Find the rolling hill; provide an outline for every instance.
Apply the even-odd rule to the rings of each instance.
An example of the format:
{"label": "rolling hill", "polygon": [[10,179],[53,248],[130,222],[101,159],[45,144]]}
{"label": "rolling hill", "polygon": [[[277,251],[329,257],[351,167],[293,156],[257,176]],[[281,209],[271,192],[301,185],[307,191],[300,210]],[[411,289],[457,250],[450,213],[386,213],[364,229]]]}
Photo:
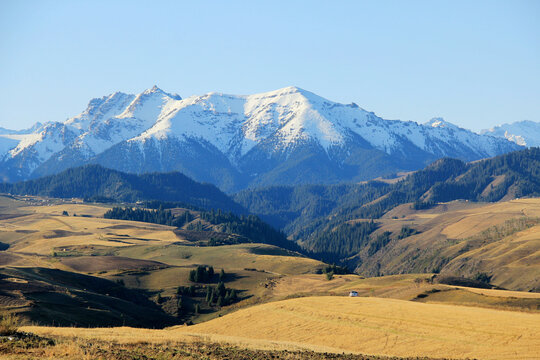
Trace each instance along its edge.
{"label": "rolling hill", "polygon": [[518,314],[495,310],[435,304],[424,304],[392,299],[333,297],[305,297],[266,304],[244,309],[229,315],[179,331],[183,333],[215,334],[254,341],[270,341],[298,343],[368,354],[409,357],[416,356],[459,358],[506,359],[515,358],[534,358],[540,345],[538,337],[540,314]]}
{"label": "rolling hill", "polygon": [[178,320],[165,312],[157,305],[146,297],[142,292],[124,287],[115,282],[100,278],[61,270],[36,267],[0,268],[0,303],[3,308],[16,308],[18,312],[24,313],[29,321],[41,324],[55,324],[59,326],[71,326],[86,327],[123,325],[160,328],[176,324]]}
{"label": "rolling hill", "polygon": [[[103,218],[112,205],[100,204],[79,204],[59,199],[15,196],[11,198],[0,197],[0,207],[3,215],[0,219],[0,275],[3,282],[0,298],[0,308],[20,313],[30,321],[48,325],[101,326],[122,325],[154,327],[208,319],[229,311],[239,304],[261,302],[267,289],[260,285],[272,278],[321,271],[325,264],[293,251],[261,243],[264,236],[248,238],[231,230],[236,229],[258,229],[252,221],[243,220],[231,214],[222,214],[225,219],[235,219],[227,224],[204,216],[213,213],[190,209],[170,209],[184,214],[189,211],[189,221],[179,227],[143,222]],[[224,291],[232,300],[225,304],[216,296],[211,302],[206,298],[208,289],[217,289],[220,283],[224,284]],[[215,269],[214,274],[205,280],[190,281],[190,273],[202,266]],[[221,230],[222,225],[237,226]],[[285,237],[273,230],[285,242]],[[137,318],[136,313],[145,313]],[[150,323],[153,316],[156,324]]]}
{"label": "rolling hill", "polygon": [[[53,337],[76,336],[80,340],[96,343],[102,341],[124,344],[138,344],[142,349],[166,344],[167,348],[161,348],[161,353],[165,353],[179,341],[178,346],[190,348],[189,344],[205,348],[205,357],[215,359],[226,357],[243,359],[254,358],[258,355],[263,359],[277,358],[294,359],[359,359],[364,360],[391,359],[463,359],[467,358],[490,359],[535,359],[540,344],[537,334],[540,329],[539,314],[524,313],[439,304],[426,304],[400,300],[369,297],[355,298],[332,296],[317,296],[292,299],[249,307],[202,324],[158,330],[124,328],[71,329],[48,327],[25,327],[24,329],[44,336]],[[254,354],[243,358],[241,350],[246,349],[287,350],[278,354]],[[219,343],[224,347],[230,346],[237,350],[229,352],[221,352],[221,356],[207,349],[208,343]]]}

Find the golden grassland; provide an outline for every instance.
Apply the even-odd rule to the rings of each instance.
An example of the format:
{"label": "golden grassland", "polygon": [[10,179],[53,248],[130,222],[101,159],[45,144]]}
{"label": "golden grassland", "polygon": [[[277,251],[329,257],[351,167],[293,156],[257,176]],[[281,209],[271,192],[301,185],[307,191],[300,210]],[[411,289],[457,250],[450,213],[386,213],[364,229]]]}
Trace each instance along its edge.
{"label": "golden grassland", "polygon": [[[10,243],[11,247],[3,255],[5,266],[39,266],[79,272],[105,277],[112,280],[122,279],[128,287],[160,292],[167,296],[173,295],[178,286],[191,285],[187,279],[189,270],[199,264],[213,265],[217,269],[223,268],[232,275],[226,286],[243,291],[244,297],[250,297],[234,307],[312,294],[325,295],[343,295],[352,290],[359,291],[362,296],[375,296],[411,300],[434,287],[424,282],[420,284],[414,281],[419,278],[426,279],[431,275],[403,275],[364,279],[356,275],[337,276],[330,282],[323,276],[312,273],[324,265],[318,261],[298,256],[284,256],[272,252],[265,254],[271,247],[260,244],[245,244],[210,247],[191,246],[175,235],[171,227],[146,223],[98,218],[109,207],[83,204],[65,204],[46,206],[29,206],[3,197],[0,206],[5,205],[10,211],[27,215],[0,220],[0,240]],[[392,227],[398,232],[405,223],[429,230],[412,238],[424,243],[434,232],[463,233],[455,224],[459,222],[461,229],[472,225],[476,230],[497,222],[500,214],[503,219],[521,214],[529,216],[540,214],[540,199],[523,199],[500,204],[478,204],[455,202],[424,211],[413,211],[407,207],[397,211],[407,212],[406,217],[397,219],[383,218],[383,231]],[[506,306],[494,295],[471,302],[469,298],[460,300],[455,294],[445,292],[422,300],[462,304],[502,308]],[[521,266],[507,269],[507,273],[515,281],[537,274],[534,270],[540,262],[535,260],[533,251],[526,269]],[[529,246],[536,246],[537,226],[519,234],[519,238]],[[152,267],[153,261],[166,265]],[[67,211],[70,216],[62,216],[63,211]],[[431,212],[432,217],[421,217]]]}
{"label": "golden grassland", "polygon": [[[99,218],[108,207],[82,204],[55,204],[48,206],[28,206],[23,202],[0,197],[0,207],[4,212],[16,215],[0,219],[0,241],[10,245],[9,249],[0,252],[0,266],[21,267],[44,267],[101,277],[114,281],[120,281],[128,287],[137,289],[174,300],[179,286],[194,285],[188,279],[189,271],[201,264],[214,266],[218,274],[222,268],[227,272],[226,286],[235,289],[243,300],[231,307],[212,312],[204,311],[200,314],[193,314],[195,322],[204,321],[242,305],[262,302],[267,289],[264,285],[271,279],[293,274],[311,273],[325,265],[319,261],[307,258],[265,244],[244,244],[208,247],[200,247],[178,237],[172,227],[139,222]],[[29,308],[17,308],[17,311],[32,311],[37,318],[41,306],[48,308],[62,304],[49,304],[40,300],[31,300],[35,297],[26,291],[22,293],[10,291],[9,296],[0,296],[0,307],[13,308],[13,298],[17,298],[17,304],[34,304]],[[35,282],[40,279],[29,278],[20,280]],[[62,215],[65,210],[70,216]],[[60,284],[50,283],[53,287]]]}
{"label": "golden grassland", "polygon": [[419,303],[392,299],[335,297],[326,297],[297,298],[249,307],[213,320],[189,327],[183,326],[162,330],[153,330],[122,328],[94,329],[28,327],[23,329],[45,336],[75,336],[87,339],[95,339],[120,342],[133,342],[142,341],[155,342],[204,340],[234,344],[244,347],[264,349],[307,349],[319,351],[346,352],[406,357],[417,356],[456,358],[502,359],[537,359],[540,346],[540,314],[523,313],[449,305]]}
{"label": "golden grassland", "polygon": [[[20,206],[16,209],[27,215],[0,220],[0,240],[10,244],[9,253],[24,254],[38,256],[48,256],[55,251],[62,255],[101,255],[88,253],[78,254],[91,246],[101,250],[108,248],[117,255],[136,259],[160,261],[175,266],[193,266],[199,264],[209,264],[219,268],[237,269],[252,268],[278,274],[297,274],[309,272],[323,264],[319,261],[302,257],[265,255],[263,251],[271,247],[260,244],[244,244],[227,246],[211,247],[181,246],[181,243],[190,244],[175,235],[173,227],[132,221],[116,220],[100,218],[108,207],[80,204],[64,204],[48,206]],[[69,216],[62,216],[62,211],[68,211]],[[80,215],[88,215],[92,217],[84,217]],[[77,254],[70,254],[71,250]],[[262,249],[259,254],[258,249]]]}
{"label": "golden grassland", "polygon": [[120,247],[138,244],[160,244],[179,241],[173,232],[173,228],[166,226],[128,221],[120,221],[100,218],[53,215],[46,213],[33,213],[28,215],[0,221],[0,241],[11,242],[11,251],[31,253],[39,255],[50,255],[52,250],[70,246],[86,246],[90,245],[101,246]]}
{"label": "golden grassland", "polygon": [[461,289],[466,290],[470,292],[487,296],[502,297],[526,298],[535,299],[540,299],[540,293],[513,291],[506,290],[490,289],[471,288],[458,286],[452,286],[452,287]]}
{"label": "golden grassland", "polygon": [[103,341],[122,344],[137,343],[141,342],[155,344],[172,343],[176,342],[191,343],[203,342],[208,343],[218,343],[252,349],[267,350],[309,351],[338,353],[342,353],[344,349],[333,348],[326,346],[313,345],[290,341],[268,340],[256,340],[245,337],[231,336],[230,335],[194,333],[186,331],[192,327],[183,326],[171,329],[149,329],[125,327],[99,328],[72,328],[58,327],[24,326],[21,330],[42,336],[56,338],[56,337],[75,338],[88,341]]}
{"label": "golden grassland", "polygon": [[404,225],[421,232],[391,244],[382,251],[367,259],[358,270],[363,271],[379,263],[381,273],[422,272],[430,272],[440,268],[441,259],[450,259],[440,271],[471,277],[480,272],[485,272],[492,275],[491,283],[508,289],[519,290],[540,289],[540,224],[532,227],[521,229],[516,224],[516,231],[502,238],[492,239],[482,232],[492,229],[512,227],[512,221],[518,223],[526,218],[536,222],[540,216],[540,198],[531,198],[495,203],[476,203],[460,201],[440,204],[431,209],[416,211],[410,208],[410,204],[401,205],[384,215],[380,222],[381,226],[378,232],[389,231],[397,234]]}
{"label": "golden grassland", "polygon": [[261,305],[241,310],[227,316],[183,330],[191,332],[227,335],[262,340],[292,341],[301,343],[322,345],[354,352],[394,356],[471,357],[491,359],[534,358],[540,348],[540,314],[519,313],[477,308],[435,304],[424,304],[392,299],[332,297],[306,297]]}
{"label": "golden grassland", "polygon": [[480,289],[441,284],[431,280],[432,274],[406,274],[369,278],[365,278],[355,275],[337,275],[329,282],[324,275],[307,274],[283,277],[272,281],[272,285],[265,294],[266,301],[273,301],[296,297],[301,297],[319,295],[332,295],[343,296],[354,290],[362,297],[374,297],[418,301],[422,302],[472,306],[504,310],[521,311],[540,313],[540,293],[487,289]]}
{"label": "golden grassland", "polygon": [[425,228],[437,228],[438,232],[452,239],[463,239],[477,234],[492,226],[503,224],[508,219],[523,217],[540,217],[540,198],[532,198],[528,199],[520,199],[503,202],[493,203],[453,202],[443,204],[427,210],[421,210],[417,211],[410,208],[410,204],[401,205],[390,211],[381,218],[388,221],[383,224],[387,226],[394,224],[398,227],[402,224],[410,225],[413,224]]}
{"label": "golden grassland", "polygon": [[173,246],[166,247],[160,246],[151,247],[147,246],[136,246],[119,250],[118,254],[129,257],[164,262],[172,265],[181,266],[192,266],[198,264],[211,264],[216,268],[223,268],[237,270],[246,268],[250,268],[277,274],[300,274],[310,272],[323,265],[320,261],[298,256],[266,255],[263,251],[271,247],[261,244],[249,244],[227,245],[216,247],[204,247],[184,246],[177,244]]}
{"label": "golden grassland", "polygon": [[[154,359],[165,360],[224,360],[270,360],[274,359],[293,360],[316,360],[320,359],[361,360],[390,360],[386,357],[344,353],[334,353],[323,350],[319,352],[298,348],[292,344],[271,344],[272,349],[263,349],[253,348],[250,344],[218,342],[211,342],[208,337],[193,337],[186,341],[173,340],[163,343],[153,343],[145,341],[120,343],[97,339],[87,339],[75,337],[57,336],[50,338],[41,337],[26,332],[18,338],[6,341],[0,340],[0,358],[13,360],[46,359],[57,359],[86,360],[90,359],[111,360]],[[404,359],[402,360],[419,360],[418,358]]]}
{"label": "golden grassland", "polygon": [[[58,204],[50,206],[21,206],[19,202],[0,199],[0,211],[15,215],[0,219],[0,241],[10,244],[9,250],[0,252],[0,265],[55,268],[123,281],[126,286],[173,296],[178,286],[189,285],[188,272],[199,264],[213,265],[216,270],[223,268],[230,276],[225,286],[239,290],[244,300],[213,313],[201,315],[193,319],[196,325],[157,330],[126,328],[102,328],[98,329],[29,327],[22,329],[46,336],[77,337],[83,342],[89,339],[127,343],[148,342],[158,344],[178,341],[192,343],[200,341],[230,344],[244,348],[282,350],[308,350],[339,353],[344,352],[396,356],[416,356],[495,359],[535,359],[540,353],[540,294],[511,291],[474,289],[430,283],[431,274],[410,274],[366,278],[356,275],[337,275],[329,282],[323,274],[313,274],[325,264],[315,260],[278,252],[275,247],[259,244],[244,244],[209,247],[193,246],[175,234],[172,227],[136,222],[99,218],[108,207],[80,204]],[[401,241],[405,246],[426,247],[437,241],[446,244],[449,238],[457,245],[484,230],[512,218],[540,216],[540,199],[524,199],[496,204],[449,203],[429,210],[415,211],[403,206],[382,219],[381,231],[399,231],[405,224],[423,232]],[[540,224],[460,255],[496,268],[494,282],[515,288],[540,280]],[[350,298],[344,296],[351,290],[357,290],[362,297]],[[404,259],[398,256],[391,260],[397,264]],[[61,215],[68,210],[69,216]]]}

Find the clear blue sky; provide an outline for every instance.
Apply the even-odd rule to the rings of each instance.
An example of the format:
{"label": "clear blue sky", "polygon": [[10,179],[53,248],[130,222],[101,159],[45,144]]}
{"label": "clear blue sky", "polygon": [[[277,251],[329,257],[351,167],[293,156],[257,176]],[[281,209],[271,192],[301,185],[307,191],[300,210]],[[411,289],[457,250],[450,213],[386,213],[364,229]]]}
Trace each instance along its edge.
{"label": "clear blue sky", "polygon": [[214,91],[237,94],[256,93],[293,85],[312,91],[331,100],[346,103],[354,102],[384,118],[424,122],[437,115],[465,128],[480,129],[500,123],[527,119],[540,122],[540,1],[471,1],[277,1],[75,1],[46,1],[0,0],[0,127],[25,128],[37,121],[62,121],[83,111],[90,99],[118,91],[137,93],[156,84],[164,90],[177,93],[184,97]]}

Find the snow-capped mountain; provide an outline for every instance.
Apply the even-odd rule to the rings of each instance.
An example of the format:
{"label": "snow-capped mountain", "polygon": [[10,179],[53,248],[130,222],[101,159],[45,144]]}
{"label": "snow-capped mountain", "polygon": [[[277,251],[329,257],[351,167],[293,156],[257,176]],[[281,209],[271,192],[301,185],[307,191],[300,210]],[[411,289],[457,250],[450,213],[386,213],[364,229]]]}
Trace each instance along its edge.
{"label": "snow-capped mountain", "polygon": [[181,99],[178,95],[169,94],[154,86],[138,95],[131,95],[118,92],[102,98],[91,100],[85,111],[63,123],[48,123],[24,138],[5,154],[0,166],[0,175],[11,180],[24,179],[54,173],[69,167],[86,163],[94,163],[129,172],[167,171],[178,170],[200,181],[212,182],[229,191],[256,185],[311,183],[326,183],[361,180],[402,170],[415,170],[438,158],[446,156],[472,160],[493,156],[522,148],[508,140],[473,133],[437,118],[425,124],[382,119],[354,104],[346,105],[330,101],[308,91],[293,86],[265,93],[243,96],[213,93]]}
{"label": "snow-capped mountain", "polygon": [[540,147],[540,123],[527,120],[506,124],[499,125],[489,129],[482,130],[480,134],[494,136],[496,137],[505,138],[521,146],[534,147]]}
{"label": "snow-capped mountain", "polygon": [[0,127],[0,160],[6,155],[8,151],[15,148],[21,141],[35,133],[39,131],[39,129],[43,127],[42,123],[38,122],[31,127],[27,129],[19,130],[13,130]]}

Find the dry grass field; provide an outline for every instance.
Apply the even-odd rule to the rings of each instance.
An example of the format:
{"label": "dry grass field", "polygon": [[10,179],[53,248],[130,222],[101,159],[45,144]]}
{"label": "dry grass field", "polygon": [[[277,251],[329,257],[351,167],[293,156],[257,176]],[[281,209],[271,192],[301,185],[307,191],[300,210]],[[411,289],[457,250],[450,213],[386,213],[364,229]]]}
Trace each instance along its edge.
{"label": "dry grass field", "polygon": [[[252,346],[248,343],[235,342],[231,343],[222,338],[212,342],[209,337],[187,336],[182,341],[178,335],[172,340],[164,342],[150,342],[146,341],[128,342],[117,342],[114,338],[110,340],[68,336],[62,336],[40,337],[36,335],[27,333],[19,338],[5,341],[5,339],[0,339],[0,358],[16,360],[23,359],[58,359],[81,360],[95,359],[106,360],[131,360],[135,359],[176,360],[202,360],[260,360],[283,359],[296,360],[300,359],[313,360],[331,359],[350,360],[390,360],[387,357],[322,351],[317,352],[288,344],[269,343],[270,349],[261,349]],[[132,333],[132,329],[121,328],[112,330],[115,334],[126,333]],[[97,329],[98,334],[102,334],[101,329]],[[416,357],[409,360],[420,360]]]}
{"label": "dry grass field", "polygon": [[[416,211],[411,209],[409,204],[399,206],[385,215],[381,220],[381,227],[377,232],[390,231],[397,234],[405,226],[415,229],[421,233],[390,244],[386,248],[363,262],[358,269],[362,273],[380,263],[380,273],[421,272],[439,271],[471,277],[480,272],[490,273],[493,284],[509,289],[526,291],[532,289],[540,290],[540,223],[532,227],[520,229],[518,222],[526,220],[540,222],[540,198],[532,199],[520,199],[497,203],[489,203],[453,202],[439,205],[431,209]],[[509,235],[498,238],[491,235],[509,230]],[[517,231],[510,231],[513,225]],[[484,232],[490,230],[487,236]]]}
{"label": "dry grass field", "polygon": [[[107,279],[140,291],[156,302],[159,296],[166,300],[160,304],[170,315],[177,316],[177,287],[195,285],[188,280],[189,271],[202,264],[213,266],[218,274],[224,268],[227,288],[236,290],[242,301],[232,307],[264,301],[265,283],[272,279],[284,276],[311,273],[325,264],[272,246],[261,244],[244,244],[220,246],[199,246],[174,232],[172,227],[140,222],[106,219],[101,217],[108,207],[31,198],[27,201],[18,201],[0,196],[0,208],[6,216],[0,218],[0,242],[9,245],[8,249],[0,252],[0,266],[32,268],[46,268],[67,271],[61,276],[68,276],[70,272],[77,274],[85,274]],[[112,308],[90,293],[84,293],[86,286],[77,281],[65,281],[58,284],[53,277],[42,278],[39,272],[15,272],[0,268],[0,283],[4,277],[28,284],[16,290],[11,280],[6,282],[10,289],[0,293],[0,306],[22,313],[31,320],[47,323],[54,319],[54,312],[63,306],[68,311],[75,311],[77,302],[85,303],[95,312],[107,313]],[[187,314],[176,323],[192,320],[196,322],[203,321],[229,311],[229,307],[209,309],[202,303],[203,311],[199,315],[194,312],[195,302],[186,298]],[[84,317],[74,314],[73,324],[84,324],[92,320],[92,311],[86,311]],[[205,302],[204,289],[199,291],[197,302]],[[61,316],[61,323],[67,325],[69,316]],[[36,289],[47,292],[47,296],[36,295]],[[64,295],[77,292],[76,300]],[[211,286],[217,286],[217,275],[215,281]]]}
{"label": "dry grass field", "polygon": [[[63,323],[68,324],[71,315],[82,325],[99,315],[102,326],[106,326],[106,318],[129,316],[132,325],[139,305],[126,302],[130,312],[123,313],[105,293],[98,293],[95,277],[111,280],[111,290],[120,291],[123,286],[148,295],[156,311],[177,303],[177,287],[193,285],[188,279],[189,271],[202,263],[226,271],[226,287],[237,290],[241,300],[231,305],[203,311],[175,323],[191,320],[196,324],[156,330],[128,328],[81,328],[27,327],[23,330],[58,339],[58,346],[27,352],[36,358],[58,358],[72,350],[73,358],[85,358],[85,353],[109,359],[131,356],[175,356],[190,347],[194,359],[204,355],[194,350],[197,343],[218,344],[208,349],[207,358],[220,358],[247,349],[272,352],[245,353],[235,358],[325,358],[319,352],[370,354],[377,356],[501,359],[535,359],[540,352],[540,293],[466,288],[432,282],[432,273],[395,275],[366,278],[356,275],[336,275],[329,281],[324,274],[316,274],[325,264],[268,245],[244,244],[217,246],[198,246],[174,232],[172,227],[145,223],[100,218],[107,206],[51,202],[36,205],[36,200],[24,202],[0,197],[0,241],[10,247],[0,253],[0,285],[9,285],[10,290],[0,289],[0,307],[16,313],[35,314],[28,319],[43,323],[61,315]],[[484,230],[503,225],[508,219],[540,216],[540,199],[527,199],[498,204],[451,203],[418,212],[404,206],[382,219],[381,231],[399,231],[402,226],[409,226],[422,232],[402,240],[389,261],[376,254],[374,260],[395,271],[411,256],[410,250],[420,247],[440,251],[460,251],[465,245],[479,243],[474,237]],[[493,282],[518,290],[540,280],[540,224],[460,253],[450,265],[473,264],[469,272],[481,271],[486,264],[495,269]],[[8,358],[26,358],[24,353],[5,353]],[[351,289],[357,291],[361,297],[350,298],[346,296]],[[64,270],[57,274],[37,268]],[[160,305],[156,298],[158,294],[166,301]],[[289,351],[302,351],[294,356]]]}
{"label": "dry grass field", "polygon": [[485,289],[481,289],[441,284],[436,281],[430,281],[432,274],[411,274],[397,275],[369,278],[364,278],[354,275],[337,275],[329,282],[324,275],[307,274],[283,277],[271,282],[271,286],[265,295],[267,299],[274,301],[295,297],[330,295],[345,296],[351,291],[356,291],[360,297],[368,297],[389,298],[422,302],[470,306],[504,310],[533,312],[540,314],[540,293]]}
{"label": "dry grass field", "polygon": [[447,305],[417,303],[392,299],[332,297],[306,297],[261,305],[241,310],[227,316],[181,330],[182,332],[235,336],[257,340],[276,341],[286,341],[323,346],[368,354],[395,356],[416,356],[497,359],[532,359],[538,357],[540,346],[540,314],[521,313]]}
{"label": "dry grass field", "polygon": [[200,340],[224,343],[255,349],[270,349],[309,350],[331,352],[347,352],[388,356],[411,357],[502,359],[537,359],[540,346],[540,314],[514,312],[449,305],[418,303],[393,299],[334,297],[304,297],[259,305],[247,308],[204,323],[188,327],[184,326],[161,330],[151,330],[126,328],[88,329],[29,327],[23,329],[45,336],[74,336],[84,339],[93,339],[127,343],[139,342],[164,343],[171,341],[191,341]]}

